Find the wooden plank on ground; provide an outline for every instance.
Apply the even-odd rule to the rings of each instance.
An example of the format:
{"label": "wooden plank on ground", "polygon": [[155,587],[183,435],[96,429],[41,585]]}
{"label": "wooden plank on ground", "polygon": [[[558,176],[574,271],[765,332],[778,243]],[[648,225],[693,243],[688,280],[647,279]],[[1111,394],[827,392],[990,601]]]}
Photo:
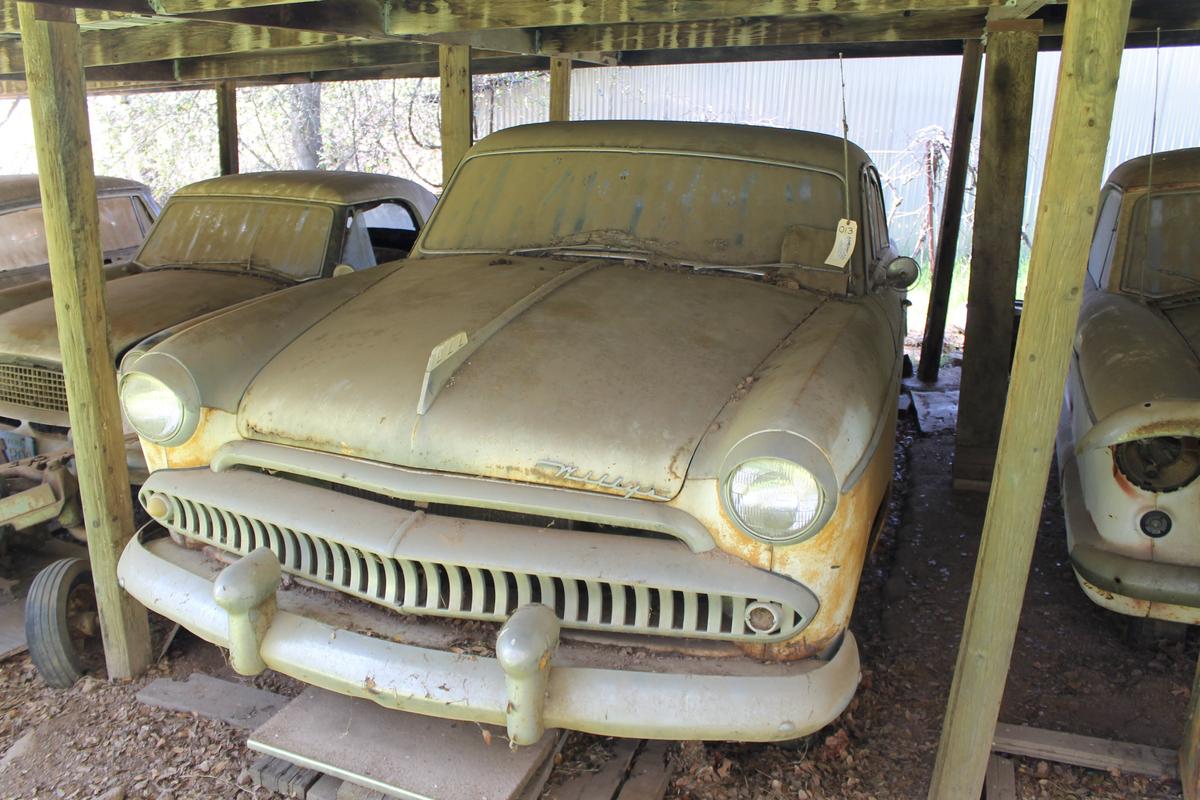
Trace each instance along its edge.
{"label": "wooden plank on ground", "polygon": [[176,681],[166,678],[156,679],[138,692],[137,699],[144,704],[174,711],[189,712],[211,719],[221,720],[233,726],[252,731],[265,723],[289,702],[289,698],[243,684],[223,680],[200,673],[192,673],[186,681]]}
{"label": "wooden plank on ground", "polygon": [[1174,777],[1177,772],[1175,751],[1171,750],[1019,725],[997,723],[993,746],[995,751],[1101,770],[1115,770],[1158,777]]}
{"label": "wooden plank on ground", "polygon": [[24,626],[24,604],[22,599],[9,598],[6,593],[5,599],[0,600],[0,661],[27,650]]}
{"label": "wooden plank on ground", "polygon": [[606,761],[597,772],[578,776],[570,779],[550,791],[546,800],[611,800],[616,794],[629,772],[630,765],[642,741],[635,739],[615,739],[613,757]]}
{"label": "wooden plank on ground", "polygon": [[510,751],[504,728],[464,721],[448,720],[391,710],[365,699],[353,698],[310,687],[249,737],[249,748],[391,795],[435,797],[439,800],[509,800],[518,796],[532,777],[536,775],[557,744],[559,731],[550,731],[536,744]]}
{"label": "wooden plank on ground", "polygon": [[909,390],[916,416],[918,428],[924,433],[928,434],[954,430],[958,412],[959,390],[929,391]]}
{"label": "wooden plank on ground", "polygon": [[985,800],[1017,800],[1015,776],[1015,768],[1012,760],[993,753],[989,760],[985,780]]}
{"label": "wooden plank on ground", "polygon": [[664,741],[648,741],[637,756],[630,771],[629,777],[621,788],[617,800],[661,800],[667,789],[674,767],[670,754],[673,743]]}

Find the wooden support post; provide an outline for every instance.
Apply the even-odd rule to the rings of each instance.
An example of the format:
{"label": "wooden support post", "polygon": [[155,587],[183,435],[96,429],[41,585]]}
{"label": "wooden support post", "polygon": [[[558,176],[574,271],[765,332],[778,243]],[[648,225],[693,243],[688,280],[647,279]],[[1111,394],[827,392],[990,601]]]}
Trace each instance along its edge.
{"label": "wooden support post", "polygon": [[471,146],[473,139],[473,111],[470,63],[470,47],[466,45],[439,45],[440,102],[443,185],[449,180],[453,171]]}
{"label": "wooden support post", "polygon": [[1007,20],[988,22],[980,149],[963,363],[953,474],[956,488],[985,489],[991,477],[1003,414],[1012,348],[1013,311],[1020,253],[1038,41],[1042,23],[1035,20]]}
{"label": "wooden support post", "polygon": [[238,131],[236,96],[236,85],[232,82],[227,81],[218,83],[216,90],[220,175],[235,174],[239,172]]}
{"label": "wooden support post", "polygon": [[133,532],[131,494],[115,379],[115,360],[110,344],[101,261],[99,218],[78,28],[73,8],[21,2],[18,6],[48,248],[53,296],[90,557],[109,678],[134,678],[150,664],[150,641],[146,610],[118,587],[116,562]]}
{"label": "wooden support post", "polygon": [[982,43],[978,39],[965,41],[942,211],[931,278],[930,297],[918,371],[919,380],[933,383],[938,377],[960,228],[982,59]]}
{"label": "wooden support post", "polygon": [[572,61],[570,57],[555,56],[550,59],[550,86],[549,121],[568,121],[570,117],[570,98]]}
{"label": "wooden support post", "polygon": [[1015,638],[1042,506],[1096,212],[1123,44],[1129,19],[1130,0],[1111,0],[1101,3],[1068,3],[1057,89],[1029,272],[1028,301],[1019,334],[996,466],[970,600],[929,795],[932,800],[959,800],[980,796]]}
{"label": "wooden support post", "polygon": [[1179,774],[1185,800],[1200,800],[1200,665],[1198,665],[1189,701],[1182,741],[1179,752]]}

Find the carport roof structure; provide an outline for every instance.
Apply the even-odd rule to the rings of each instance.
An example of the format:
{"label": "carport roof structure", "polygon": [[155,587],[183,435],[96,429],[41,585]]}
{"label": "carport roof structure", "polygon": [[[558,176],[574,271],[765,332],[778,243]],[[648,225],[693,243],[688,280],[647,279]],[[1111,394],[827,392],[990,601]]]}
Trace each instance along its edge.
{"label": "carport roof structure", "polygon": [[[962,184],[984,39],[988,53],[979,193],[995,199],[998,212],[976,220],[976,258],[981,257],[981,225],[998,250],[1017,239],[1023,186],[1004,177],[1026,172],[1029,104],[1037,48],[1063,49],[1022,322],[1011,377],[997,385],[1008,400],[994,432],[995,465],[972,593],[929,797],[942,800],[980,796],[1039,519],[1100,185],[1122,48],[1200,42],[1200,4],[1168,0],[806,0],[70,0],[39,3],[0,1],[0,94],[30,96],[62,354],[89,546],[110,677],[132,677],[150,662],[146,613],[121,591],[116,578],[116,560],[132,533],[130,494],[104,303],[94,176],[85,99],[87,91],[125,92],[216,85],[224,172],[236,171],[235,85],[440,75],[443,163],[447,176],[471,144],[471,72],[551,68],[550,118],[566,119],[571,63],[634,65],[849,56],[965,54],[942,236],[931,309],[949,286],[945,264],[953,264]],[[1192,713],[1181,749],[1181,773],[1187,797],[1198,797],[1200,714]],[[1005,278],[981,289],[981,298],[1011,309],[1016,264],[1000,264]]]}

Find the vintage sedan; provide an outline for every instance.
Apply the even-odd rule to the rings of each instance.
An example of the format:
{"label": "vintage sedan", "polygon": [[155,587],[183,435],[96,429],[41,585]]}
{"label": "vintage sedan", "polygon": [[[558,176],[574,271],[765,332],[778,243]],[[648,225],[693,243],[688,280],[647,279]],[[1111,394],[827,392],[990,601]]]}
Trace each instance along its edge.
{"label": "vintage sedan", "polygon": [[1140,619],[1200,624],[1200,399],[1200,265],[1196,262],[1200,243],[1200,148],[1196,148],[1155,154],[1131,160],[1117,167],[1103,186],[1057,446],[1071,562],[1080,586],[1099,606]]}
{"label": "vintage sedan", "polygon": [[[206,180],[182,188],[171,197],[143,245],[126,268],[131,274],[107,282],[107,302],[113,350],[119,361],[192,322],[238,304],[248,304],[281,290],[404,258],[434,205],[434,195],[416,183],[396,177],[348,172],[295,171],[235,175]],[[67,402],[52,298],[47,298],[0,313],[0,434],[8,461],[0,467],[0,546],[10,530],[42,532],[46,527],[65,528],[80,539],[85,537],[73,474]],[[42,573],[31,589],[27,609],[27,633],[31,654],[43,677],[56,686],[69,685],[79,674],[78,652],[61,632],[66,608],[78,608],[67,599],[88,577],[87,564],[77,560]],[[131,432],[130,477],[138,484],[146,475],[140,447]],[[81,620],[95,619],[84,603]],[[5,293],[0,291],[0,309],[5,308]]]}
{"label": "vintage sedan", "polygon": [[[38,179],[36,175],[2,175],[0,179],[0,290],[26,286],[21,292],[0,291],[0,309],[5,310],[23,302],[50,296],[48,256]],[[125,273],[121,267],[129,261],[143,241],[158,214],[159,208],[147,186],[132,180],[96,176],[96,189],[99,212],[101,244],[106,274],[110,277]]]}
{"label": "vintage sedan", "polygon": [[120,398],[153,470],[139,497],[153,522],[127,546],[118,568],[123,587],[147,606],[230,651],[232,665],[246,675],[270,668],[325,688],[418,713],[506,725],[512,744],[536,742],[546,727],[656,738],[785,740],[811,733],[842,713],[859,683],[859,651],[848,627],[862,565],[888,501],[901,356],[903,290],[915,277],[915,262],[895,255],[888,239],[879,176],[862,149],[821,134],[743,126],[643,121],[536,124],[495,133],[474,146],[458,167],[408,263],[290,292],[182,331],[122,368]]}

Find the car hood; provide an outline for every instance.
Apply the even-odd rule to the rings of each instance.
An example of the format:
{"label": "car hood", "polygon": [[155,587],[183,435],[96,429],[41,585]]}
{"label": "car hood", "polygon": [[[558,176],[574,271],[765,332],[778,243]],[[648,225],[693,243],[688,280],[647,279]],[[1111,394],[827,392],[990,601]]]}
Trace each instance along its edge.
{"label": "car hood", "polygon": [[[118,357],[129,347],[148,336],[170,326],[280,288],[277,282],[250,274],[189,269],[163,269],[144,272],[106,282],[106,299],[113,352]],[[53,299],[48,297],[0,314],[0,358],[30,360],[36,362],[58,364],[61,359]]]}
{"label": "car hood", "polygon": [[[715,416],[757,367],[821,301],[819,297],[737,277],[596,261],[585,264],[546,259],[469,256],[411,261],[301,334],[261,370],[244,395],[239,410],[239,431],[243,437],[344,454],[410,467],[537,482],[665,499],[679,491],[691,456]],[[424,414],[417,413],[428,366],[465,339],[468,358],[444,380]]]}

